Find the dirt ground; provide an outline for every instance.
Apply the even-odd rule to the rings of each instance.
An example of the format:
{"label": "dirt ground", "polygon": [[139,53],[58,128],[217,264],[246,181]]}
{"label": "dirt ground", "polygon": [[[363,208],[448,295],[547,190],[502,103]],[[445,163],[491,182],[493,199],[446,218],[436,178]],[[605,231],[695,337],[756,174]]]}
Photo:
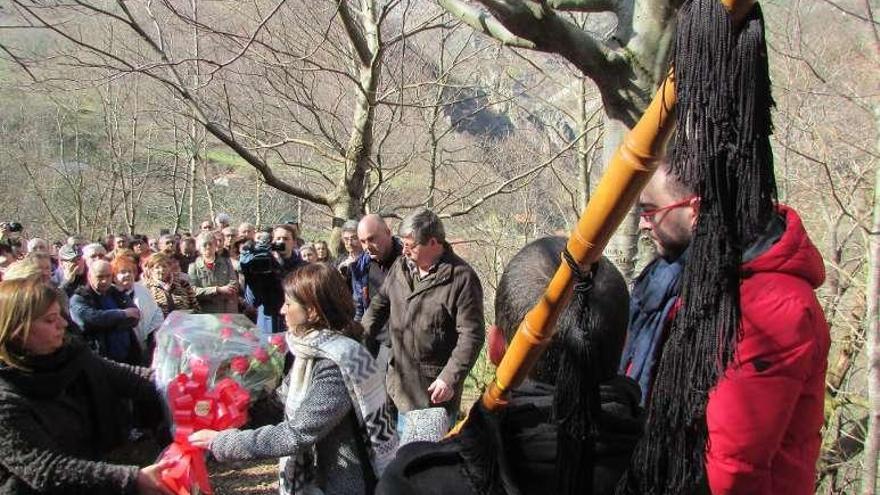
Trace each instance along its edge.
{"label": "dirt ground", "polygon": [[209,463],[210,476],[215,495],[252,494],[276,494],[278,489],[278,464],[276,459],[267,461],[257,461],[223,464]]}
{"label": "dirt ground", "polygon": [[[220,464],[209,460],[208,466],[211,483],[215,495],[231,495],[246,494],[250,495],[263,494],[267,495],[277,493],[278,462],[274,460],[254,461]],[[151,438],[145,438],[125,448],[113,453],[108,460],[112,462],[144,466],[155,462],[161,451],[161,447]]]}

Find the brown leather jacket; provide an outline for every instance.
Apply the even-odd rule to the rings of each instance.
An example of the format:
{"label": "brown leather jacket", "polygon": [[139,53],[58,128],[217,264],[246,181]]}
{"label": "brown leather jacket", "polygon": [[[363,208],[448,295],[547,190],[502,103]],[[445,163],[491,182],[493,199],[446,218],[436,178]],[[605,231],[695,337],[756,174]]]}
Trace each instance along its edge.
{"label": "brown leather jacket", "polygon": [[[485,329],[482,288],[476,272],[464,261],[447,248],[432,272],[418,280],[414,278],[403,255],[394,263],[378,293],[374,296],[362,321],[366,339],[382,342],[390,339],[392,357],[387,376],[388,393],[400,412],[432,407],[427,388],[438,377],[455,389],[454,398],[441,405],[451,412],[458,412],[464,381],[479,355],[485,336]],[[387,321],[388,334],[379,334]]]}

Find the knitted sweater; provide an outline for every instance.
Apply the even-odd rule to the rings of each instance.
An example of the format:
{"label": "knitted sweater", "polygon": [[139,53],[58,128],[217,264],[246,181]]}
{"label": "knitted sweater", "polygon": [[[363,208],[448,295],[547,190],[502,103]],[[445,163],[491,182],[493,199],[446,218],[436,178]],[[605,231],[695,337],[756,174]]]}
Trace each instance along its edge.
{"label": "knitted sweater", "polygon": [[[314,366],[312,382],[306,398],[297,410],[291,410],[291,403],[286,404],[285,421],[277,425],[272,425],[253,430],[226,430],[213,440],[210,450],[220,462],[246,459],[295,457],[299,450],[315,445],[317,449],[317,458],[313,460],[312,470],[314,475],[310,484],[328,494],[363,494],[366,490],[364,470],[370,461],[364,459],[358,444],[352,403],[340,370],[331,360],[317,359]],[[286,469],[280,473],[282,493],[309,493],[306,487],[293,487],[292,471]]]}

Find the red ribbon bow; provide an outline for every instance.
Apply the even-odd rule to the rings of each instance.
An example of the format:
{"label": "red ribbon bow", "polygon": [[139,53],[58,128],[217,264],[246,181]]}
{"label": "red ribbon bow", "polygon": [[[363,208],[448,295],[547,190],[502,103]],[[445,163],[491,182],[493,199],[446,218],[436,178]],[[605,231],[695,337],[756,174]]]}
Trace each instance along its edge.
{"label": "red ribbon bow", "polygon": [[171,461],[171,466],[162,471],[162,481],[178,495],[211,494],[212,490],[208,478],[203,449],[191,445],[188,441],[189,434],[202,429],[221,430],[243,426],[247,421],[247,410],[250,398],[247,390],[230,377],[217,382],[210,391],[206,385],[210,369],[208,363],[200,359],[194,359],[190,362],[191,374],[181,374],[168,384],[167,397],[175,427],[174,441],[163,453],[162,460]]}

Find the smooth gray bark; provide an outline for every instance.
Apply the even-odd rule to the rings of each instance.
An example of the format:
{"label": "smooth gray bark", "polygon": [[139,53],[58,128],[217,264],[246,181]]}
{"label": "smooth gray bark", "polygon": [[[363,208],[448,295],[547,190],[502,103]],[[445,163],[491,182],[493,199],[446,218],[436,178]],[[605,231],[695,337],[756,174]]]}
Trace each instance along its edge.
{"label": "smooth gray bark", "polygon": [[[508,46],[556,54],[570,62],[595,83],[602,97],[605,122],[605,136],[603,144],[603,163],[607,163],[629,129],[637,122],[666,71],[668,54],[672,38],[675,11],[680,2],[673,0],[548,0],[541,2],[526,0],[438,0],[439,5],[476,30]],[[630,213],[608,246],[606,254],[614,261],[628,279],[633,276],[638,250],[638,228],[637,215]],[[619,20],[616,29],[605,39],[597,39],[566,18],[566,12],[611,12]]]}

